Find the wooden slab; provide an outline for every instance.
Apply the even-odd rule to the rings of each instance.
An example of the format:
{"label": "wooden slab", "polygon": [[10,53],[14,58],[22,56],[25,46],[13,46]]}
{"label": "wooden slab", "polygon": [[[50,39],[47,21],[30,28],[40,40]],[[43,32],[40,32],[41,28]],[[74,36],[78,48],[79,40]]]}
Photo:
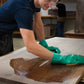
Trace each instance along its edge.
{"label": "wooden slab", "polygon": [[78,83],[80,78],[83,76],[84,72],[84,65],[64,65],[58,64],[52,65],[50,62],[50,61],[43,59],[37,58],[29,60],[28,60],[21,58],[16,58],[18,59],[13,59],[10,61],[10,65],[13,67],[15,74],[17,74],[24,77],[32,79],[36,81],[43,82],[48,82],[46,83],[52,82],[61,83],[76,84]]}
{"label": "wooden slab", "polygon": [[[3,78],[11,80],[16,81],[23,83],[30,84],[48,84],[46,83],[51,84],[76,84],[79,80],[80,82],[80,79],[84,73],[83,74],[84,69],[84,65],[67,66],[64,67],[63,65],[52,65],[51,66],[50,62],[47,61],[46,63],[45,60],[38,59],[34,59],[32,58],[36,58],[39,57],[27,52],[25,47],[21,49],[13,52],[14,53],[11,53],[2,57],[0,57],[0,78]],[[42,77],[42,80],[41,79],[41,77],[38,81],[34,81],[37,79],[32,78],[31,79],[32,75],[30,75],[30,78],[28,78],[21,76],[17,75],[14,73],[14,69],[10,66],[10,60],[14,59],[18,59],[19,58],[27,59],[26,62],[27,60],[27,64],[28,63],[28,59],[31,59],[34,61],[38,60],[37,61],[37,65],[35,65],[36,66],[36,67],[32,69],[31,72],[34,73],[33,70],[34,69],[35,69],[35,72],[39,74],[41,74],[41,72],[44,73],[44,78],[48,80],[47,81],[51,80],[46,78],[48,78],[48,75],[45,74],[49,74],[49,76],[52,80],[50,81],[53,81],[53,75],[54,77],[59,75],[64,73],[64,74],[64,76],[61,75],[60,77],[56,79],[56,81],[56,82],[46,82]],[[49,39],[47,41],[49,45],[50,46],[54,46],[59,47],[60,51],[61,49],[61,53],[62,55],[73,54],[77,54],[84,55],[84,39],[78,39],[62,38],[55,38],[57,37]],[[45,72],[41,71],[44,66],[44,70],[46,67],[50,69],[47,69],[47,73],[45,69],[44,71]],[[67,76],[66,75],[66,74],[65,73],[68,73],[68,74],[67,78],[63,79],[62,78]],[[38,70],[37,67],[40,66],[38,73],[36,70]],[[69,74],[68,72],[69,71],[70,73],[74,73],[73,74]],[[50,74],[50,70],[52,70],[51,72],[51,76]],[[58,83],[57,81],[59,78],[59,82]],[[31,67],[34,66],[34,64],[33,66],[32,64]],[[29,63],[33,61],[29,60],[31,61]],[[70,78],[72,79],[67,79]],[[43,81],[44,82],[40,82],[42,81]],[[28,67],[30,65],[27,66]],[[60,68],[58,67],[60,66]],[[58,70],[60,69],[60,71]],[[54,75],[55,73],[55,76]],[[60,79],[61,78],[61,81]]]}

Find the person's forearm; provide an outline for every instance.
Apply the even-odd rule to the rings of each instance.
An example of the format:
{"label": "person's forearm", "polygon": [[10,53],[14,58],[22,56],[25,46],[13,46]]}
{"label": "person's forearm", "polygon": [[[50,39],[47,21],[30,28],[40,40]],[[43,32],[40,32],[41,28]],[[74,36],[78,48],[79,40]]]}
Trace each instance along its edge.
{"label": "person's forearm", "polygon": [[32,30],[24,29],[25,28],[20,28],[20,32],[24,41],[25,46],[26,46],[27,51],[40,57],[46,59],[51,60],[53,55],[53,53],[48,50],[36,42],[35,39],[34,35]]}
{"label": "person's forearm", "polygon": [[53,56],[53,53],[48,50],[37,43],[35,42],[31,43],[30,42],[30,46],[28,46],[28,50],[27,48],[28,52],[29,52],[38,56],[45,59],[51,60]]}
{"label": "person's forearm", "polygon": [[42,22],[40,13],[36,13],[34,16],[33,21],[33,29],[36,35],[38,40],[40,41],[44,39],[45,38],[44,33],[44,29],[43,22]]}
{"label": "person's forearm", "polygon": [[33,29],[36,35],[38,40],[40,41],[44,39],[45,39],[44,32],[43,24],[40,20],[40,22],[33,25]]}

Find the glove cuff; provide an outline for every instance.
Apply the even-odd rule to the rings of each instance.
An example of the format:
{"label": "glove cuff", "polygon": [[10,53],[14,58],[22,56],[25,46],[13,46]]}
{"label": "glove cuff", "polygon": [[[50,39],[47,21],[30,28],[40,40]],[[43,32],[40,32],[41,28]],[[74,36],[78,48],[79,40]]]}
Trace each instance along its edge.
{"label": "glove cuff", "polygon": [[46,48],[48,47],[48,45],[45,39],[44,39],[40,41],[39,44]]}
{"label": "glove cuff", "polygon": [[52,56],[51,64],[60,63],[61,60],[63,56],[59,54],[53,53],[53,58]]}

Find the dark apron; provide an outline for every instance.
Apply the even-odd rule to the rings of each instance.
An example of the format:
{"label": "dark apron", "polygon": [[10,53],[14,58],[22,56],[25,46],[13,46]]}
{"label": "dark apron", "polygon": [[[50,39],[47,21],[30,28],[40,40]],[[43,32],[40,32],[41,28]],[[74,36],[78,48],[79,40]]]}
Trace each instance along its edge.
{"label": "dark apron", "polygon": [[12,51],[13,51],[13,43],[12,34],[1,34],[0,32],[0,56],[4,55]]}

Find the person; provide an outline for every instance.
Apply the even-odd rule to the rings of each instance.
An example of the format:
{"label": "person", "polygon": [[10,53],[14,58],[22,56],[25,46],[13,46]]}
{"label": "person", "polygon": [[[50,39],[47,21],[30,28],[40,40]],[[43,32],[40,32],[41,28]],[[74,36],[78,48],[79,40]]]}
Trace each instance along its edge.
{"label": "person", "polygon": [[53,10],[57,9],[57,15],[58,13],[57,20],[57,36],[60,37],[64,37],[64,26],[66,15],[66,7],[62,2],[61,0],[58,0],[56,6],[57,7],[52,8]]}
{"label": "person", "polygon": [[[60,49],[56,47],[52,46],[48,46],[47,41],[45,40],[42,20],[41,19],[40,8],[43,8],[45,10],[49,10],[47,9],[53,5],[54,4],[52,4],[54,0],[9,0],[3,4],[0,8],[0,35],[1,33],[0,38],[0,54],[3,55],[8,53],[13,50],[12,35],[13,31],[19,29],[21,34],[24,41],[25,47],[26,45],[26,50],[31,53],[40,57],[44,59],[50,60],[52,64],[53,63],[60,63],[64,64],[71,63],[84,63],[84,61],[82,61],[84,58],[81,56],[78,55],[74,56],[76,55],[63,56],[58,53],[60,53]],[[39,41],[39,43],[37,43],[34,36],[34,32],[36,32],[37,37]],[[71,58],[74,58],[74,61],[71,60]]]}

